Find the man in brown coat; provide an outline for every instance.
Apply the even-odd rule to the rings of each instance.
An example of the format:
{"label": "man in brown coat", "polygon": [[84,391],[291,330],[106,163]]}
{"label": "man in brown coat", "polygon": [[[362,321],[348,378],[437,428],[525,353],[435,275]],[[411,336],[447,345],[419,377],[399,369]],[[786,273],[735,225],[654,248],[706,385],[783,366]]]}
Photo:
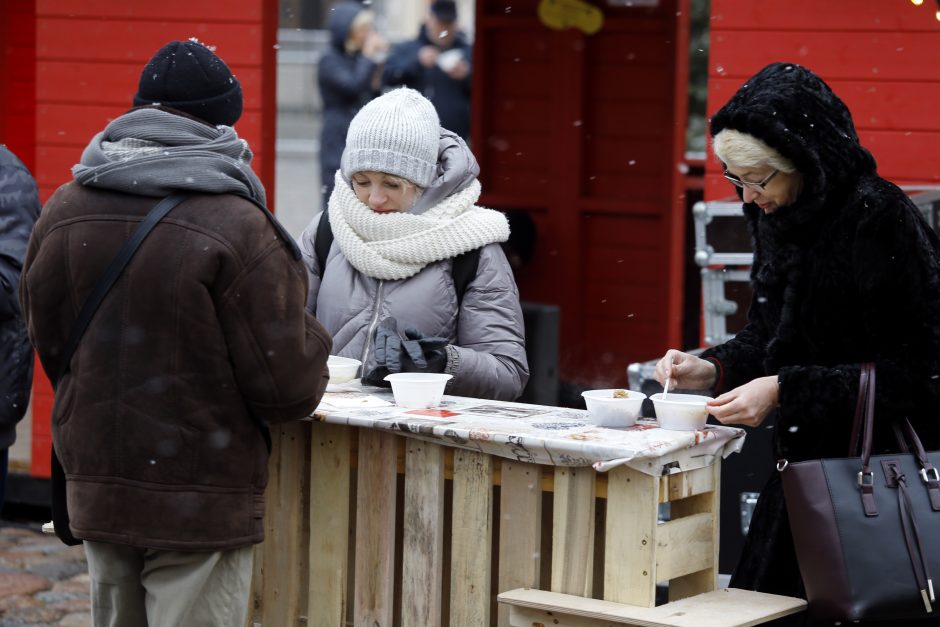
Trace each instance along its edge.
{"label": "man in brown coat", "polygon": [[264,189],[250,167],[251,150],[231,127],[241,114],[242,89],[223,61],[198,41],[175,42],[163,47],[144,68],[133,109],[113,120],[87,147],[72,176],[46,203],[31,239],[21,281],[21,297],[31,339],[50,378],[60,372],[62,351],[81,306],[118,250],[151,208],[170,192],[184,191],[192,194],[156,225],[95,313],[57,388],[52,418],[53,443],[65,472],[72,534],[84,540],[92,583],[94,625],[244,625],[247,610],[253,545],[263,539],[264,490],[267,480],[267,424],[303,418],[315,409],[325,389],[331,338],[304,309],[308,280],[296,245],[265,207]]}

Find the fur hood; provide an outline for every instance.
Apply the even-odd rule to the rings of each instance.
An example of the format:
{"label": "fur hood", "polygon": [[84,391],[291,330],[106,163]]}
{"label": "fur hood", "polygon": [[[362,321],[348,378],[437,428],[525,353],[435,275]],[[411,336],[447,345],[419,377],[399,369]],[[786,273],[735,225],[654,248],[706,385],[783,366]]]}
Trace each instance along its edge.
{"label": "fur hood", "polygon": [[[795,203],[785,210],[766,218],[772,222],[781,222],[780,227],[804,225],[809,222],[825,218],[826,208],[840,203],[831,203],[833,195],[843,194],[846,187],[863,175],[876,172],[876,162],[868,150],[861,146],[850,112],[846,106],[816,74],[801,66],[790,63],[775,63],[767,66],[742,86],[726,105],[721,108],[711,120],[710,128],[712,136],[727,128],[749,134],[763,141],[790,160],[804,177],[802,193]],[[749,214],[761,214],[757,208],[751,204]]]}

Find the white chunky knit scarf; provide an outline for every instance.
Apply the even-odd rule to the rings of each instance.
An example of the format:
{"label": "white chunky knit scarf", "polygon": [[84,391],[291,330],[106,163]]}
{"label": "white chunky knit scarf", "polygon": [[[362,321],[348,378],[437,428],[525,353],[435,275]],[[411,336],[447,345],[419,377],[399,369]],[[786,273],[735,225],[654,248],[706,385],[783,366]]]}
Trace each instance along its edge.
{"label": "white chunky knit scarf", "polygon": [[348,183],[337,172],[334,189],[329,201],[329,218],[335,239],[345,257],[354,268],[366,276],[386,280],[404,279],[413,276],[430,263],[450,258],[491,243],[507,241],[509,234],[508,220],[502,212],[474,206],[481,192],[481,185],[475,180],[463,190],[448,197],[421,215],[400,212],[392,213],[377,213],[358,200]]}

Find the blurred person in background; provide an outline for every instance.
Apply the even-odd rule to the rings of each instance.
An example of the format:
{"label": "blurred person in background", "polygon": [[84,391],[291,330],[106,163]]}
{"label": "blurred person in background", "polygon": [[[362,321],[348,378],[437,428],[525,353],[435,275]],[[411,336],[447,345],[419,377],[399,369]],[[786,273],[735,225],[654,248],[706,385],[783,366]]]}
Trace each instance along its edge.
{"label": "blurred person in background", "polygon": [[[232,127],[242,114],[242,86],[226,64],[205,45],[191,41],[172,41],[159,50],[142,70],[133,109],[113,119],[89,144],[72,172],[74,180],[60,187],[47,202],[30,240],[19,292],[31,339],[47,375],[57,383],[51,420],[54,451],[64,472],[71,535],[84,543],[91,584],[93,624],[160,627],[245,625],[255,544],[264,540],[263,514],[271,440],[268,425],[307,417],[316,407],[326,387],[330,336],[304,308],[307,289],[306,272],[296,244],[265,206],[265,190],[250,166],[253,153]],[[165,196],[181,193],[185,196],[153,229],[98,307],[69,362],[62,362],[79,312],[124,243]],[[56,518],[56,534],[67,539]]]}
{"label": "blurred person in background", "polygon": [[448,394],[512,401],[522,393],[528,378],[522,311],[512,271],[500,244],[509,238],[509,226],[505,214],[475,205],[481,192],[476,160],[461,138],[441,127],[432,104],[415,90],[399,87],[366,104],[352,122],[328,213],[316,216],[300,238],[310,282],[307,307],[333,335],[335,354],[363,361],[363,383],[388,386],[382,378],[392,372],[435,372],[453,375],[445,387]]}
{"label": "blurred person in background", "polygon": [[431,3],[428,15],[416,39],[395,45],[383,71],[383,83],[388,86],[407,86],[419,91],[432,102],[439,116],[441,125],[469,142],[470,132],[470,106],[472,71],[472,46],[463,32],[459,30],[457,7],[453,0],[436,0]]}
{"label": "blurred person in background", "polygon": [[333,187],[334,175],[339,168],[347,131],[351,120],[362,106],[380,93],[383,64],[388,52],[388,43],[374,28],[375,14],[358,1],[343,1],[331,7],[328,25],[331,39],[330,45],[319,60],[317,80],[323,105],[323,113],[320,142],[321,188],[323,192],[321,209],[326,206]]}
{"label": "blurred person in background", "polygon": [[4,502],[10,448],[16,440],[16,424],[23,418],[29,402],[33,370],[33,355],[18,298],[20,276],[30,234],[41,210],[37,186],[28,169],[6,146],[0,144],[0,510]]}

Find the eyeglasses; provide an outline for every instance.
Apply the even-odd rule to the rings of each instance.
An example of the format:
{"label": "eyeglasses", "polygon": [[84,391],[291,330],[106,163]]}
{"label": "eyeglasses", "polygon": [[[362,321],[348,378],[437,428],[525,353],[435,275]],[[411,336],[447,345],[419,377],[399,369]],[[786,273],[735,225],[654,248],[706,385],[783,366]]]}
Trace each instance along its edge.
{"label": "eyeglasses", "polygon": [[780,171],[776,169],[760,182],[745,181],[731,174],[726,169],[723,173],[723,176],[734,185],[740,188],[749,188],[753,190],[763,191],[770,182]]}

